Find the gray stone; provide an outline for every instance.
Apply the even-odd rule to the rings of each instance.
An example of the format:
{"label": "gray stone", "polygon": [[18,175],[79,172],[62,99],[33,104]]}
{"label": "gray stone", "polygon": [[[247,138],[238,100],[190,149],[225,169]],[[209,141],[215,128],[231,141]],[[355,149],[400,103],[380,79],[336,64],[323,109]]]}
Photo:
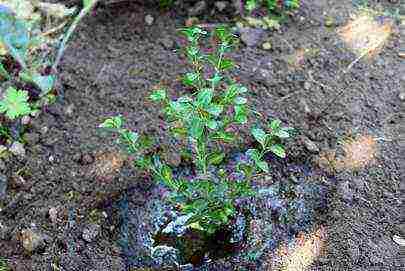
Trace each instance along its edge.
{"label": "gray stone", "polygon": [[26,153],[25,149],[23,144],[17,141],[13,143],[9,150],[11,153],[17,156],[21,157],[25,157]]}
{"label": "gray stone", "polygon": [[64,112],[66,115],[70,117],[73,116],[75,108],[75,105],[73,104],[68,105],[65,109],[65,112]]}
{"label": "gray stone", "polygon": [[23,135],[24,140],[28,143],[27,144],[32,146],[38,143],[40,138],[40,135],[36,133],[27,133]]}
{"label": "gray stone", "polygon": [[398,98],[399,96],[400,101],[405,101],[405,91],[402,91],[400,92]]}
{"label": "gray stone", "polygon": [[11,228],[9,227],[8,227],[0,222],[0,240],[8,240],[10,237]]}
{"label": "gray stone", "polygon": [[0,175],[0,200],[1,200],[6,196],[6,192],[8,183],[8,179],[5,175],[1,174]]}
{"label": "gray stone", "polygon": [[34,230],[30,229],[26,229],[21,231],[21,234],[20,239],[24,248],[28,253],[32,253],[40,250],[44,248],[45,246],[45,236],[42,234]]}
{"label": "gray stone", "polygon": [[265,33],[263,29],[252,28],[248,27],[244,27],[240,29],[241,37],[242,42],[246,44],[248,47],[252,47],[256,46],[263,40],[264,36]]}
{"label": "gray stone", "polygon": [[337,189],[338,194],[342,197],[341,198],[347,202],[351,202],[353,199],[353,193],[351,189],[350,190],[349,182],[347,181],[343,181],[338,184]]}
{"label": "gray stone", "polygon": [[188,9],[188,12],[189,16],[198,16],[202,14],[206,9],[207,7],[207,3],[204,1],[199,1],[192,7]]}
{"label": "gray stone", "polygon": [[151,15],[149,14],[145,16],[145,23],[149,26],[151,26],[152,25],[154,21],[154,17]]}
{"label": "gray stone", "polygon": [[303,137],[303,143],[306,149],[310,152],[316,154],[320,152],[318,151],[320,151],[318,146],[312,141],[308,138],[307,137]]}
{"label": "gray stone", "polygon": [[307,81],[305,81],[304,86],[305,91],[306,90],[310,90],[311,88],[311,83]]}
{"label": "gray stone", "polygon": [[227,7],[228,6],[228,2],[224,1],[217,1],[216,3],[215,1],[215,5],[216,9],[220,12],[223,12]]}
{"label": "gray stone", "polygon": [[163,38],[159,39],[159,43],[162,45],[163,45],[164,48],[169,50],[173,48],[174,46],[174,41],[170,38],[166,37],[168,38]]}
{"label": "gray stone", "polygon": [[5,171],[6,170],[6,166],[5,162],[1,159],[0,160],[0,171]]}
{"label": "gray stone", "polygon": [[98,235],[100,231],[100,226],[96,224],[92,224],[88,226],[83,230],[82,237],[86,242],[92,242]]}

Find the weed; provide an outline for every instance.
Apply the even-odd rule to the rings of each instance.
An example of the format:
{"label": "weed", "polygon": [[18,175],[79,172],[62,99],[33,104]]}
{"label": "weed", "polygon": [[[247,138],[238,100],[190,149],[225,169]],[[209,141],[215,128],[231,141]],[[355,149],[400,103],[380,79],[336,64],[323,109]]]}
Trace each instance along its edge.
{"label": "weed", "polygon": [[193,69],[182,77],[183,84],[193,91],[176,99],[171,99],[167,90],[161,88],[154,90],[150,96],[151,100],[162,105],[170,131],[174,137],[187,140],[196,173],[191,179],[187,179],[175,176],[172,169],[161,161],[160,157],[149,152],[149,147],[139,134],[124,128],[124,120],[119,116],[107,119],[100,126],[119,135],[119,144],[124,145],[129,153],[135,156],[134,162],[139,168],[147,171],[154,176],[157,181],[161,182],[172,192],[169,199],[184,214],[189,217],[187,224],[191,227],[212,234],[221,227],[228,224],[237,211],[235,203],[238,198],[254,196],[255,194],[251,186],[251,180],[255,173],[260,171],[269,172],[269,167],[263,156],[268,152],[272,152],[281,157],[285,157],[285,150],[281,144],[281,140],[289,137],[289,128],[282,127],[279,120],[270,121],[268,133],[256,126],[250,131],[261,146],[257,149],[251,149],[246,152],[246,161],[240,162],[234,170],[229,173],[223,166],[226,156],[218,146],[224,143],[234,143],[238,135],[230,129],[247,123],[250,111],[247,105],[248,101],[246,97],[248,89],[234,81],[228,75],[228,71],[236,66],[227,54],[234,46],[235,38],[226,27],[217,27],[212,34],[212,39],[215,43],[208,54],[200,46],[200,40],[209,34],[202,29],[197,27],[184,28],[181,33],[188,41],[188,45],[184,49],[185,56]]}
{"label": "weed", "polygon": [[300,0],[286,0],[282,1],[276,0],[247,0],[244,8],[250,12],[260,7],[264,7],[270,12],[279,12],[284,9],[291,10],[289,9],[294,9],[298,8],[300,4]]}
{"label": "weed", "polygon": [[0,258],[0,271],[10,271],[10,269],[5,259],[1,257]]}

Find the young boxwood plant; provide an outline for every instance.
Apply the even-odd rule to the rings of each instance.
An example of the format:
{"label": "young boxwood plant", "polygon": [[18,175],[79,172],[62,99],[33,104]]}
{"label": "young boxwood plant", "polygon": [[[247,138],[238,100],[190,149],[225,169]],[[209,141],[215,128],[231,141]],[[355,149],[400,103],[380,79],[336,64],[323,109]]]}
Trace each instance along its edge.
{"label": "young boxwood plant", "polygon": [[236,213],[235,203],[238,198],[253,196],[254,192],[251,186],[251,181],[256,172],[264,171],[268,173],[268,167],[263,157],[266,152],[271,151],[281,157],[285,157],[285,152],[279,140],[288,137],[288,129],[282,128],[279,121],[270,122],[270,132],[267,134],[259,128],[254,128],[251,133],[261,145],[261,150],[252,149],[247,151],[248,161],[241,163],[235,168],[235,172],[229,172],[222,166],[225,155],[221,150],[215,147],[223,143],[235,143],[237,134],[228,131],[231,126],[246,124],[248,119],[247,88],[237,83],[227,75],[227,71],[235,66],[232,60],[226,56],[234,44],[234,36],[224,27],[217,27],[211,35],[215,43],[212,53],[205,53],[200,47],[201,38],[208,35],[202,28],[192,27],[181,31],[188,41],[188,45],[184,49],[185,55],[193,70],[184,75],[182,81],[187,88],[191,88],[191,92],[176,99],[171,99],[165,89],[154,90],[150,96],[151,100],[162,105],[168,125],[173,136],[187,139],[197,174],[190,181],[174,175],[172,169],[161,161],[157,155],[149,155],[147,149],[137,133],[124,128],[122,117],[118,116],[107,119],[99,126],[114,132],[119,135],[119,143],[124,145],[129,152],[135,156],[134,162],[138,167],[151,173],[157,181],[161,181],[172,192],[169,199],[185,215],[189,217],[187,222],[188,226],[211,234],[228,223]]}

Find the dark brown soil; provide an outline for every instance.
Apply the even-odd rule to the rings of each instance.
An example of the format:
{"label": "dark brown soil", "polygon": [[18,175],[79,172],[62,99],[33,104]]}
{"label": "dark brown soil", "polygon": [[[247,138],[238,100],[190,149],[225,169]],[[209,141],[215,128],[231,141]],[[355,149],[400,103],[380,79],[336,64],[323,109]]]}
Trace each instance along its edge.
{"label": "dark brown soil", "polygon": [[[102,213],[130,184],[146,190],[151,184],[147,177],[137,175],[118,152],[111,139],[102,136],[97,127],[106,117],[122,113],[128,121],[128,126],[140,132],[156,136],[163,145],[171,146],[165,133],[159,108],[149,103],[146,98],[151,89],[158,84],[164,84],[175,89],[179,87],[178,76],[187,69],[184,60],[175,51],[179,49],[177,29],[185,24],[184,12],[164,12],[153,7],[129,1],[125,3],[101,6],[81,24],[61,64],[60,87],[64,94],[57,103],[47,108],[32,124],[29,132],[40,134],[39,142],[26,147],[27,154],[25,159],[7,158],[5,173],[10,182],[6,197],[0,204],[0,256],[7,260],[12,270],[127,270],[117,242],[117,213]],[[284,23],[280,31],[268,33],[272,43],[272,51],[240,45],[233,57],[240,67],[234,74],[252,91],[251,105],[263,115],[277,117],[313,141],[323,150],[335,149],[342,138],[364,134],[379,138],[376,163],[354,172],[342,171],[335,173],[338,185],[330,199],[329,209],[322,218],[327,234],[325,253],[313,263],[312,270],[405,270],[400,258],[400,248],[392,239],[393,235],[404,234],[400,226],[400,171],[399,124],[401,120],[399,93],[400,89],[399,31],[397,25],[383,51],[371,60],[359,60],[347,74],[342,73],[356,57],[345,46],[336,34],[335,27],[343,25],[355,11],[352,1],[304,0],[299,12]],[[19,231],[34,226],[47,236],[45,249],[27,256],[18,238]],[[316,167],[317,155],[309,153],[298,139],[289,146],[290,156]],[[292,66],[288,59],[299,48],[311,48],[315,53],[303,60],[302,65]],[[93,242],[87,243],[82,238],[83,229],[93,222],[102,226],[99,234]],[[221,15],[207,16],[202,22],[221,22],[229,17]],[[49,217],[50,207],[57,207],[57,220],[54,224]],[[145,14],[151,14],[155,19],[152,26],[145,25]],[[349,191],[340,191],[339,182],[349,181]],[[325,19],[332,17],[336,25],[332,27],[325,27]],[[395,8],[395,4],[383,3],[388,8]],[[139,205],[145,200],[140,193]],[[346,200],[351,192],[353,200]],[[237,266],[228,270],[239,270]]]}

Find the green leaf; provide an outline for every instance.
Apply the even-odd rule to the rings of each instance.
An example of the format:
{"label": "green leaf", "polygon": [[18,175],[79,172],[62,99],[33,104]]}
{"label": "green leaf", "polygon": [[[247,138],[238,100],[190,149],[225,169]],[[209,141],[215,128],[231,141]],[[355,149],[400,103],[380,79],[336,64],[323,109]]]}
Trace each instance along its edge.
{"label": "green leaf", "polygon": [[199,79],[199,74],[191,72],[187,73],[186,73],[182,80],[183,84],[187,85],[188,86],[196,86]]}
{"label": "green leaf", "polygon": [[225,156],[224,152],[217,151],[217,152],[210,153],[207,159],[208,163],[213,165],[217,165],[221,164],[225,157]]}
{"label": "green leaf", "polygon": [[223,106],[215,104],[213,104],[209,105],[206,109],[206,111],[212,115],[213,115],[217,117],[221,115],[219,114],[221,114],[223,110]]}
{"label": "green leaf", "polygon": [[226,143],[231,143],[235,141],[236,139],[234,133],[221,131],[219,132],[218,132],[213,135],[212,134],[212,139],[216,140],[220,140],[225,142]]}
{"label": "green leaf", "polygon": [[282,139],[288,138],[290,137],[290,133],[287,131],[289,130],[281,129],[275,133],[276,136]]}
{"label": "green leaf", "polygon": [[255,127],[251,129],[251,132],[254,138],[262,145],[263,149],[266,147],[266,143],[267,135],[263,129],[256,127]]}
{"label": "green leaf", "polygon": [[207,80],[211,82],[213,82],[211,83],[215,86],[217,86],[223,78],[219,73],[215,73],[215,75],[211,78]]}
{"label": "green leaf", "polygon": [[213,90],[211,89],[202,89],[198,94],[196,100],[197,106],[203,107],[204,108],[208,106],[211,102],[213,98]]}
{"label": "green leaf", "polygon": [[26,22],[22,20],[16,18],[12,13],[6,12],[3,10],[0,14],[0,42],[5,47],[7,51],[22,67],[24,70],[26,67],[26,57],[30,41],[30,37]]}
{"label": "green leaf", "polygon": [[257,161],[261,159],[261,157],[259,151],[256,149],[249,149],[246,151],[246,155],[252,159],[253,161]]}
{"label": "green leaf", "polygon": [[120,129],[122,127],[123,121],[121,116],[114,116],[116,117],[109,118],[104,121],[99,127],[101,128],[114,129]]}
{"label": "green leaf", "polygon": [[161,174],[164,180],[167,181],[171,181],[173,178],[173,176],[171,168],[168,166],[164,165],[161,171]]}
{"label": "green leaf", "polygon": [[149,96],[152,101],[156,102],[160,102],[165,100],[166,98],[166,90],[162,89],[157,89],[159,90],[156,90]]}
{"label": "green leaf", "polygon": [[286,156],[285,150],[283,146],[279,144],[275,144],[271,146],[270,146],[269,150],[281,158],[285,158]]}
{"label": "green leaf", "polygon": [[227,70],[230,69],[234,67],[234,62],[232,60],[228,59],[222,59],[222,61],[220,63],[219,69],[225,71],[223,70]]}
{"label": "green leaf", "polygon": [[281,125],[281,121],[277,119],[273,120],[270,122],[270,126],[269,124],[272,133],[278,131],[280,129]]}
{"label": "green leaf", "polygon": [[258,150],[256,149],[249,149],[246,153],[255,163],[257,167],[261,169],[263,171],[267,173],[269,172],[269,167],[267,162],[262,160],[262,158]]}
{"label": "green leaf", "polygon": [[32,83],[33,84],[41,90],[41,92],[40,96],[44,96],[51,92],[52,90],[56,79],[54,75],[43,76],[37,73],[36,72],[32,73],[28,71],[23,71],[19,73],[19,77],[24,81],[28,83]]}
{"label": "green leaf", "polygon": [[239,97],[241,96],[237,97],[234,99],[234,103],[237,105],[243,105],[247,103],[247,99],[243,97]]}
{"label": "green leaf", "polygon": [[269,173],[269,167],[267,162],[265,161],[257,161],[256,164],[260,169],[266,173]]}
{"label": "green leaf", "polygon": [[212,130],[216,130],[218,127],[218,122],[214,120],[208,120],[210,121],[206,122],[207,127],[211,129]]}
{"label": "green leaf", "polygon": [[17,90],[13,87],[9,87],[6,92],[4,99],[0,101],[0,113],[5,113],[7,117],[13,120],[16,118],[30,114],[32,111],[29,103],[28,102],[29,97],[27,91]]}
{"label": "green leaf", "polygon": [[240,124],[245,124],[247,121],[247,111],[245,106],[243,105],[236,105],[235,107],[234,105],[235,114],[234,118],[237,123]]}
{"label": "green leaf", "polygon": [[54,75],[51,75],[43,76],[36,73],[32,76],[32,80],[35,85],[41,90],[41,92],[40,96],[44,96],[51,92],[53,88],[55,83],[55,79],[56,79]]}
{"label": "green leaf", "polygon": [[7,80],[10,79],[10,76],[6,69],[4,67],[2,63],[0,63],[0,76]]}
{"label": "green leaf", "polygon": [[197,117],[193,117],[190,124],[190,136],[194,138],[194,139],[198,139],[201,138],[202,135],[204,130],[204,124],[201,119],[200,119]]}
{"label": "green leaf", "polygon": [[86,8],[90,7],[92,5],[94,5],[92,4],[98,0],[83,0],[83,7]]}

